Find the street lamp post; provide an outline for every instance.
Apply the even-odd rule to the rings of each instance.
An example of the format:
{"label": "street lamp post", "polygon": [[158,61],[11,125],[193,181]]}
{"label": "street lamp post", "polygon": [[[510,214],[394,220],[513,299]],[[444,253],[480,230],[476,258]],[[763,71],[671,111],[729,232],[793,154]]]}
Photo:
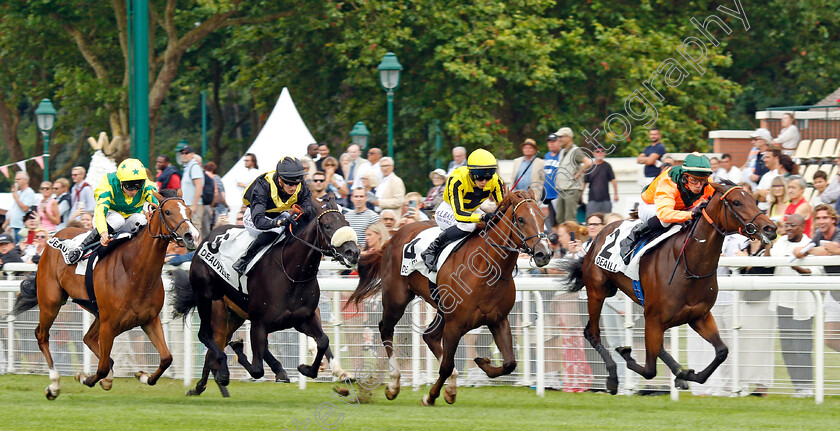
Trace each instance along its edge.
{"label": "street lamp post", "polygon": [[402,66],[398,61],[396,57],[392,52],[387,52],[378,67],[380,75],[380,81],[387,94],[388,124],[388,156],[393,158],[393,108],[394,92],[399,85]]}
{"label": "street lamp post", "polygon": [[44,98],[35,110],[37,126],[43,137],[43,152],[44,164],[43,168],[44,173],[43,175],[44,181],[49,181],[49,136],[54,127],[55,119],[57,113],[50,99]]}
{"label": "street lamp post", "polygon": [[370,132],[362,121],[358,121],[354,126],[352,130],[349,134],[351,138],[352,143],[359,145],[360,149],[365,149],[368,143]]}

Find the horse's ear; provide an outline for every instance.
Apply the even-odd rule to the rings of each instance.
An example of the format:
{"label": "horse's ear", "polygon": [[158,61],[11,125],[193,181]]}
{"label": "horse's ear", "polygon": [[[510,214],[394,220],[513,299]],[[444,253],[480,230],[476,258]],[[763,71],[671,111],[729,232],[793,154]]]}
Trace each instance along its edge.
{"label": "horse's ear", "polygon": [[727,190],[734,186],[723,184],[713,183],[709,183],[716,191],[722,194],[725,194]]}
{"label": "horse's ear", "polygon": [[528,194],[532,200],[537,200],[537,197],[534,189],[532,188],[528,188]]}
{"label": "horse's ear", "polygon": [[183,197],[183,192],[181,188],[178,188],[176,193],[178,197]]}
{"label": "horse's ear", "polygon": [[[152,191],[153,196],[159,201],[157,202],[161,202],[165,199],[164,198],[161,194],[156,191]],[[180,193],[180,188],[179,191]]]}
{"label": "horse's ear", "polygon": [[335,195],[331,190],[329,193],[328,191],[328,202],[331,208],[336,209],[338,208]]}

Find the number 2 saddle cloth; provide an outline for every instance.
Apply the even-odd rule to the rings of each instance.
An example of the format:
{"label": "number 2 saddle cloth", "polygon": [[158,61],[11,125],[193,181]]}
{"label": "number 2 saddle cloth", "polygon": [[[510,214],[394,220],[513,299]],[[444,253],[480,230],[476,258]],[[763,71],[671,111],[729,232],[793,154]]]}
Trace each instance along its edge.
{"label": "number 2 saddle cloth", "polygon": [[681,230],[682,225],[678,224],[673,225],[659,235],[651,239],[650,237],[643,238],[641,242],[634,245],[633,256],[628,265],[623,262],[620,252],[620,242],[629,235],[634,226],[644,222],[638,220],[626,220],[621,223],[619,227],[610,233],[605,240],[601,248],[595,258],[595,264],[600,267],[610,272],[623,273],[632,280],[639,280],[639,265],[641,257],[647,252],[666,239],[674,235]]}

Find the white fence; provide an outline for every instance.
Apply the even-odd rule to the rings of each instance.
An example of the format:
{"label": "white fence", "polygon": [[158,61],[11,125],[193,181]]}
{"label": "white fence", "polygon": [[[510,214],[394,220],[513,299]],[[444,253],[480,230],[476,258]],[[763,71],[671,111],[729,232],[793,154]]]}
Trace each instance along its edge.
{"label": "white fence", "polygon": [[[824,345],[840,346],[840,333],[825,333],[826,310],[830,321],[840,320],[840,307],[829,298],[830,307],[824,307],[824,291],[840,291],[839,279],[831,276],[742,276],[718,277],[721,295],[713,311],[731,354],[706,385],[691,387],[696,393],[736,396],[764,390],[772,394],[797,394],[789,373],[798,375],[797,386],[810,388],[817,403],[821,403],[825,395],[840,395],[840,355]],[[569,391],[603,390],[606,374],[602,360],[581,335],[587,319],[584,293],[561,292],[556,277],[529,275],[529,262],[520,260],[521,273],[516,276],[517,300],[511,316],[518,367],[512,375],[489,381],[470,360],[477,356],[491,357],[496,364],[502,360],[487,329],[464,337],[456,355],[460,384],[474,386],[493,384],[531,386],[541,396],[547,388]],[[387,374],[387,366],[376,359],[382,354],[377,327],[381,314],[378,294],[364,303],[358,313],[341,310],[345,299],[356,286],[359,279],[338,274],[343,268],[331,262],[323,262],[319,278],[322,294],[320,307],[325,331],[330,337],[332,350],[344,368],[352,371],[367,363]],[[394,341],[399,350],[402,383],[416,389],[437,379],[437,362],[420,338],[421,330],[433,316],[433,310],[418,299],[411,303],[396,329]],[[81,341],[93,318],[71,302],[64,306],[51,331],[51,348],[58,370],[64,375],[95,369],[96,359]],[[15,318],[9,315],[0,333],[0,373],[48,373],[34,336],[37,308]],[[175,360],[165,375],[183,380],[187,386],[200,374],[205,348],[196,338],[197,316],[192,315],[185,321],[171,319],[171,308],[167,302],[162,313],[165,336]],[[636,359],[644,363],[642,308],[620,293],[606,303],[601,323],[602,337],[611,353],[616,345],[633,345]],[[139,368],[150,372],[158,366],[158,355],[141,330],[135,329],[117,337],[112,355],[117,376],[132,376]],[[298,379],[297,364],[312,361],[307,339],[291,329],[270,335],[269,348],[303,389],[307,379]],[[702,370],[711,360],[711,347],[685,326],[671,329],[665,347],[685,366]],[[813,310],[813,319],[806,325],[785,333],[784,344],[777,333],[775,299],[782,291],[801,292],[793,309]],[[660,363],[658,376],[649,382],[639,378],[614,354],[619,367],[620,393],[627,394],[649,391],[670,391],[672,398],[678,398],[671,373]],[[0,281],[0,310],[4,313],[11,309],[21,280],[35,265],[9,264],[4,267],[7,279]],[[721,258],[721,265],[733,267],[794,265],[786,258]],[[796,265],[840,265],[840,257],[806,257]],[[233,379],[248,379],[246,371],[236,364],[234,353],[228,357]],[[791,350],[790,341],[800,341],[812,339],[811,349]],[[248,356],[248,322],[234,337],[245,339]],[[773,292],[769,298],[757,298],[763,290]],[[317,380],[332,381],[325,370]],[[267,367],[266,378],[273,377]]]}

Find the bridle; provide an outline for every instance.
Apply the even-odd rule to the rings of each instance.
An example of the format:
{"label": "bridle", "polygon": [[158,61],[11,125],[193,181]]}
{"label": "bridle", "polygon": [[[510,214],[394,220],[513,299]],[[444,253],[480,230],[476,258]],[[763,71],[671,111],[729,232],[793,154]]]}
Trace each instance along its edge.
{"label": "bridle", "polygon": [[[530,198],[526,198],[514,205],[512,213],[514,231],[521,242],[521,246],[514,248],[503,245],[492,243],[489,245],[511,252],[528,254],[532,258],[534,258],[536,245],[543,239],[547,239],[547,235],[541,231],[537,234],[526,237],[524,233],[521,230],[515,216],[517,210],[519,206],[527,202],[532,202],[537,204],[536,200]],[[533,238],[538,238],[534,247],[530,247],[527,242]],[[491,229],[496,227],[498,223],[494,222],[492,225],[488,224]]]}
{"label": "bridle", "polygon": [[720,198],[723,203],[726,210],[724,213],[724,228],[728,226],[728,215],[730,212],[741,225],[736,231],[728,232],[723,229],[719,228],[706,211],[706,207],[702,209],[702,214],[707,222],[719,233],[723,236],[736,233],[751,237],[757,234],[759,230],[755,223],[754,223],[758,216],[762,215],[762,211],[758,211],[748,223],[739,215],[734,210],[728,200],[725,199],[728,194],[734,190],[739,189],[743,190],[741,186],[734,186],[724,192]]}
{"label": "bridle", "polygon": [[[313,250],[321,254],[329,257],[347,267],[353,266],[338,252],[337,248],[331,244],[330,238],[327,238],[326,233],[319,220],[326,214],[334,212],[340,214],[340,211],[336,209],[327,209],[317,215],[315,220],[317,232],[316,240],[323,239],[325,243],[330,245],[326,248],[321,248],[314,244],[297,236],[290,227],[289,234],[296,239]],[[284,241],[282,247],[280,255],[280,262],[277,262],[282,269],[287,279],[293,283],[298,282],[307,282],[317,277],[317,270],[312,277],[302,280],[296,280],[286,271],[286,267],[284,263],[284,259],[285,249],[288,241]]]}
{"label": "bridle", "polygon": [[[163,205],[170,200],[179,200],[183,201],[183,197],[167,197],[160,201],[159,203],[153,211],[159,214],[160,225],[164,227],[160,229],[160,233],[156,235],[151,233],[151,223],[146,224],[149,235],[153,238],[158,239],[163,239],[169,242],[175,240],[176,244],[182,247],[187,247],[183,239],[177,232],[181,225],[189,221],[189,219],[182,219],[174,229],[169,226],[161,210]],[[162,229],[165,228],[168,233],[164,234]],[[154,217],[154,213],[153,215],[150,217]]]}

